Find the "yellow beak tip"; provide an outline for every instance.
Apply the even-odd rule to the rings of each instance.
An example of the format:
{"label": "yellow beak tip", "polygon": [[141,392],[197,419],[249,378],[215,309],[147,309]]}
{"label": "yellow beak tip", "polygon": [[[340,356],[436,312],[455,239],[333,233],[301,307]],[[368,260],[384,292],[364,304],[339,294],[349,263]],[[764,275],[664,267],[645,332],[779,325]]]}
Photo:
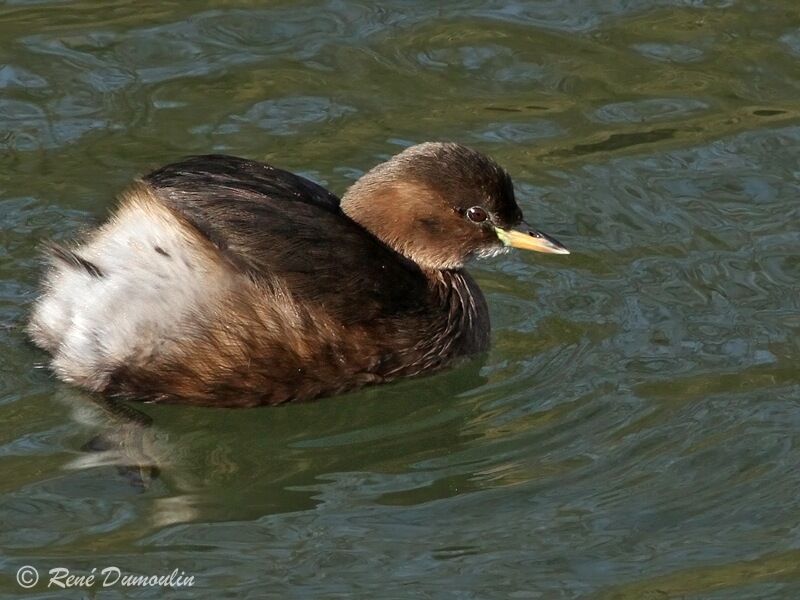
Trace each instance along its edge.
{"label": "yellow beak tip", "polygon": [[506,246],[545,253],[566,255],[571,254],[569,250],[565,248],[562,244],[553,238],[539,231],[530,231],[508,230],[496,228],[498,237]]}

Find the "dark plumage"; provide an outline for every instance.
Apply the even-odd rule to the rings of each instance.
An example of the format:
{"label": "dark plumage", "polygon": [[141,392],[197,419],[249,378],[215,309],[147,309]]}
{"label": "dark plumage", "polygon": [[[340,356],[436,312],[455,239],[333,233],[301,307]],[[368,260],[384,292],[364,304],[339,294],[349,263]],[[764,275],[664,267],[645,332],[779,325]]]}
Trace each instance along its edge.
{"label": "dark plumage", "polygon": [[[54,355],[53,366],[60,378],[106,394],[156,401],[239,406],[306,400],[439,369],[458,357],[485,351],[489,341],[489,318],[483,294],[462,267],[474,255],[491,255],[511,245],[548,252],[566,253],[558,243],[540,233],[511,231],[522,219],[508,174],[487,157],[457,144],[424,144],[411,148],[370,171],[350,188],[341,200],[314,182],[265,164],[228,156],[196,156],[154,171],[128,191],[114,217],[82,245],[70,250],[59,248],[29,328],[35,341]],[[94,294],[103,300],[95,307],[75,301],[78,295]]]}
{"label": "dark plumage", "polygon": [[81,269],[87,273],[94,277],[102,277],[102,271],[94,264],[74,252],[55,243],[51,243],[46,245],[48,253],[52,258],[63,262],[66,266]]}
{"label": "dark plumage", "polygon": [[165,204],[183,216],[222,253],[232,265],[256,278],[265,274],[282,279],[297,299],[323,305],[337,318],[349,323],[398,314],[415,305],[415,298],[427,288],[427,280],[416,265],[400,256],[343,214],[338,197],[309,180],[266,164],[231,156],[210,155],[194,157],[159,169],[143,179]]}

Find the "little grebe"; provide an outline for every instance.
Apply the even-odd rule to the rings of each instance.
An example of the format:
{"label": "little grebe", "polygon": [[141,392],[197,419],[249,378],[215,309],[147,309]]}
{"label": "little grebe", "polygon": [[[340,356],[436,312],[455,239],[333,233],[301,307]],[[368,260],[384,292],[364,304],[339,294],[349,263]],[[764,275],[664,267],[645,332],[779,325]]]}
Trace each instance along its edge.
{"label": "little grebe", "polygon": [[456,358],[487,350],[490,329],[487,307],[479,287],[462,267],[470,257],[490,256],[512,247],[561,254],[569,253],[558,241],[538,231],[512,228],[523,223],[509,175],[491,159],[467,147],[450,143],[425,143],[411,147],[363,175],[340,199],[312,181],[263,163],[222,155],[198,156],[161,168],[130,187],[111,219],[73,248],[50,246],[51,266],[28,328],[35,343],[52,354],[52,368],[61,379],[92,391],[141,400],[225,406],[252,406],[318,398],[373,384],[434,371]]}

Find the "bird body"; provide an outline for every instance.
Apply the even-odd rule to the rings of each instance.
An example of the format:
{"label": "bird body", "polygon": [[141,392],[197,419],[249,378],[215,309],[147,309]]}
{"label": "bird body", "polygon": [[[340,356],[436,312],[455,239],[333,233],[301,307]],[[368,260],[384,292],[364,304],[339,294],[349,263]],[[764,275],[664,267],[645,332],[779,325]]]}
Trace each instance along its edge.
{"label": "bird body", "polygon": [[[28,328],[35,343],[52,354],[52,367],[59,378],[92,391],[141,400],[223,406],[249,406],[307,400],[439,369],[457,359],[489,348],[489,318],[484,296],[462,265],[471,253],[490,253],[505,248],[498,235],[464,217],[458,209],[439,206],[447,191],[423,176],[406,177],[401,164],[396,173],[369,172],[342,200],[309,180],[262,163],[226,156],[213,155],[190,158],[153,172],[127,189],[110,219],[73,248],[50,246],[50,266]],[[491,185],[511,186],[506,174],[483,156],[464,149],[465,154],[492,171],[486,178]],[[520,216],[511,192],[511,206],[490,213],[502,226]],[[426,144],[430,160],[441,145]],[[416,238],[409,227],[423,231]],[[474,189],[475,180],[462,183]]]}

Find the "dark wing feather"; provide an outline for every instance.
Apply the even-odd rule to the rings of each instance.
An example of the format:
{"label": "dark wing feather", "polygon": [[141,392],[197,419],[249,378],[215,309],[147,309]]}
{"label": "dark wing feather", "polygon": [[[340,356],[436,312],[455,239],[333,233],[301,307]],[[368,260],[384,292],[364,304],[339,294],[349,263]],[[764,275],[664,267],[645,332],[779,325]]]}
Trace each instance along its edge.
{"label": "dark wing feather", "polygon": [[239,268],[255,277],[277,277],[283,280],[298,299],[324,306],[331,314],[347,324],[394,316],[422,308],[415,304],[426,295],[427,281],[417,266],[386,246],[343,213],[336,196],[309,180],[266,164],[229,156],[210,155],[193,157],[164,167],[143,178],[166,204],[183,215]]}

